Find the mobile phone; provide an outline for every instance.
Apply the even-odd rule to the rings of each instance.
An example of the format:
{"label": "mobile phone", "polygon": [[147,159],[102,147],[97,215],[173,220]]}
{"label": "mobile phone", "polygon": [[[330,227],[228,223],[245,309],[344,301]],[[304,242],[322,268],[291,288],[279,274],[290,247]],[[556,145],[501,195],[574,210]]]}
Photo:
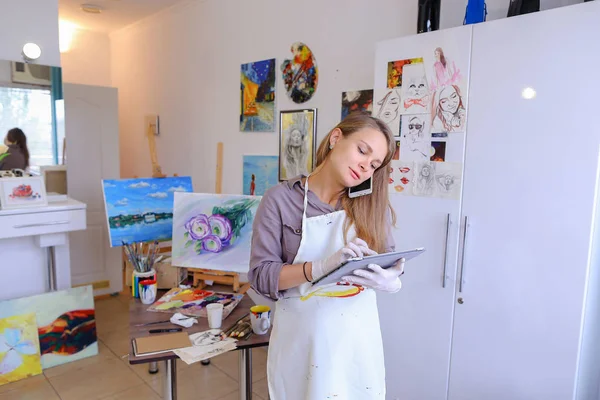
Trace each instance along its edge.
{"label": "mobile phone", "polygon": [[368,195],[372,193],[372,177],[371,177],[365,181],[357,186],[351,187],[348,190],[348,196],[351,198],[360,197],[358,196]]}

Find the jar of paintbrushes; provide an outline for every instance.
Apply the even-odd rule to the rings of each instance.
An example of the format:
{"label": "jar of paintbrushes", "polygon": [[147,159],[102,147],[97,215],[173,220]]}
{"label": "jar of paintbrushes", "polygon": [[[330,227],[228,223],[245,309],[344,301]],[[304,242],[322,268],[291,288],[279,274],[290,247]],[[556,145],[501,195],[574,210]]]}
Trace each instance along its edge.
{"label": "jar of paintbrushes", "polygon": [[154,265],[162,260],[163,256],[159,256],[159,247],[158,240],[150,243],[144,243],[146,242],[130,244],[122,241],[124,251],[129,262],[133,266],[132,281],[132,296],[136,298],[140,298],[140,283],[146,281],[155,281],[156,283],[157,277],[156,270],[154,269]]}

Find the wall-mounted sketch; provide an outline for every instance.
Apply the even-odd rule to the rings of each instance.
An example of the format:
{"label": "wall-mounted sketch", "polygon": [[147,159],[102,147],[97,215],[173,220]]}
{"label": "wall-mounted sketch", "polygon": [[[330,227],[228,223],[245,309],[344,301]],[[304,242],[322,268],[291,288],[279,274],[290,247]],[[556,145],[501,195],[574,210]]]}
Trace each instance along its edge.
{"label": "wall-mounted sketch", "polygon": [[435,92],[432,107],[432,132],[464,132],[466,123],[466,112],[460,89],[457,85],[450,85],[439,89]]}
{"label": "wall-mounted sketch", "polygon": [[431,144],[432,154],[429,161],[443,162],[445,161],[446,151],[446,142],[438,141],[432,141]]}
{"label": "wall-mounted sketch", "polygon": [[429,160],[431,156],[430,123],[426,115],[422,114],[420,115],[404,115],[402,121],[403,125],[402,130],[400,156],[400,160],[405,161],[422,161]]}
{"label": "wall-mounted sketch", "polygon": [[426,196],[431,197],[435,195],[436,187],[436,182],[435,177],[436,171],[436,163],[428,161],[424,162],[415,162],[413,193],[417,196]]}
{"label": "wall-mounted sketch", "polygon": [[316,109],[301,110],[280,111],[280,141],[279,164],[279,180],[287,180],[299,175],[312,172],[314,165],[314,158],[316,138]]}
{"label": "wall-mounted sketch", "polygon": [[429,89],[425,75],[425,69],[423,63],[413,64],[404,65],[403,70],[403,84],[401,88],[401,96],[402,100],[401,105],[401,114],[411,114],[428,113],[430,100]]}
{"label": "wall-mounted sketch", "polygon": [[459,199],[461,192],[461,187],[462,163],[454,163],[442,162],[440,163],[435,163],[435,173],[436,197]]}
{"label": "wall-mounted sketch", "polygon": [[442,86],[457,84],[461,78],[460,69],[457,67],[455,62],[447,57],[441,47],[437,47],[433,53],[435,60],[433,64],[432,74],[430,80],[430,86],[431,90],[436,90]]}
{"label": "wall-mounted sketch", "polygon": [[372,115],[380,119],[388,125],[394,135],[398,137],[400,130],[400,91],[396,89],[389,89],[375,89],[374,94],[373,112]]}
{"label": "wall-mounted sketch", "polygon": [[403,85],[403,66],[410,64],[423,63],[423,58],[415,58],[411,59],[407,59],[388,62],[387,75],[387,87],[391,89],[391,88],[400,87]]}
{"label": "wall-mounted sketch", "polygon": [[393,166],[394,170],[395,182],[393,188],[394,188],[393,193],[400,193],[404,195],[412,195],[413,193],[414,168],[414,163],[410,162],[401,162],[395,162]]}

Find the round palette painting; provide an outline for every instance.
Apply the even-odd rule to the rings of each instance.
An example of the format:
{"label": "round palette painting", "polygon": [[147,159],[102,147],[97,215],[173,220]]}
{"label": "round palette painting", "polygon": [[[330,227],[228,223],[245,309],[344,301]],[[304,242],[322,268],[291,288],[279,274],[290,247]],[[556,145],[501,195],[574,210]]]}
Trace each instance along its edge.
{"label": "round palette painting", "polygon": [[303,103],[311,99],[316,90],[318,82],[318,70],[316,61],[311,50],[304,43],[296,42],[290,47],[293,54],[293,60],[284,60],[281,66],[282,75],[288,96],[296,103]]}

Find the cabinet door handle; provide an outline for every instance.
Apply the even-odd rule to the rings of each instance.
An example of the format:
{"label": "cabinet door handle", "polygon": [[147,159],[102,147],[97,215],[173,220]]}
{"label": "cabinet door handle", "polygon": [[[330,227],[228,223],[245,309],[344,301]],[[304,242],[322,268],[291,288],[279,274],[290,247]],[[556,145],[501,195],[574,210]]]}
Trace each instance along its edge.
{"label": "cabinet door handle", "polygon": [[12,226],[17,229],[23,228],[40,227],[44,226],[63,225],[68,224],[71,222],[69,221],[51,221],[53,222],[37,223],[17,225]]}
{"label": "cabinet door handle", "polygon": [[447,269],[447,264],[449,241],[449,237],[450,227],[452,223],[451,219],[451,215],[449,212],[447,215],[446,227],[445,242],[444,254],[443,265],[443,269],[442,288],[446,288],[446,281],[447,277],[446,273]]}
{"label": "cabinet door handle", "polygon": [[463,236],[463,245],[462,250],[460,278],[459,289],[459,293],[462,293],[465,283],[465,271],[467,242],[468,234],[468,230],[469,224],[467,215],[465,218]]}

